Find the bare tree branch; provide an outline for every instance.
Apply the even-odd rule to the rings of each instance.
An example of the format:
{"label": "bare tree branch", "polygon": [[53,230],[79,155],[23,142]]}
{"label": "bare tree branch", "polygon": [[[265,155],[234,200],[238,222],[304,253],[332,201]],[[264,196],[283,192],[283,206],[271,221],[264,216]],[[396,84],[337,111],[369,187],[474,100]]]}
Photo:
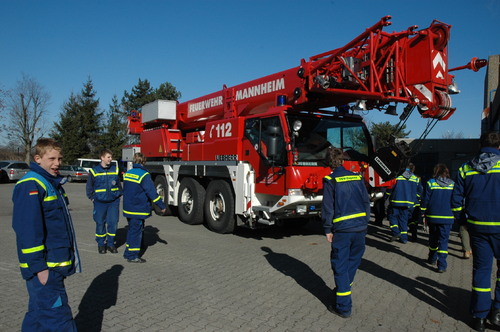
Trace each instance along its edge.
{"label": "bare tree branch", "polygon": [[19,143],[24,150],[25,154],[25,161],[29,163],[31,149],[35,140],[39,138],[43,117],[46,112],[50,100],[50,96],[43,86],[30,76],[23,75],[22,79],[17,82],[16,87],[7,93],[7,100],[6,107],[9,112],[9,120],[8,135],[9,139],[13,140]]}

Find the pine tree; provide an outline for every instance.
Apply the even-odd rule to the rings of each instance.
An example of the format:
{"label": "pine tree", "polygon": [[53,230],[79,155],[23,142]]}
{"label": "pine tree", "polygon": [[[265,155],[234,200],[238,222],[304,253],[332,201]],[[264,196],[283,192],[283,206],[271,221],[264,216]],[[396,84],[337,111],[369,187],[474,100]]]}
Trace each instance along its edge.
{"label": "pine tree", "polygon": [[156,98],[155,91],[148,80],[141,80],[140,77],[137,84],[132,88],[131,93],[125,90],[122,99],[122,105],[127,114],[133,110],[140,110],[142,107],[144,105],[155,100]]}
{"label": "pine tree", "polygon": [[75,163],[77,159],[81,157],[96,158],[98,157],[99,142],[101,129],[100,130],[102,112],[99,112],[99,101],[96,97],[96,93],[93,87],[92,81],[89,77],[80,94],[76,95],[72,94],[67,102],[64,103],[62,112],[60,115],[60,121],[55,124],[55,128],[50,135],[59,141],[63,149],[64,163]]}
{"label": "pine tree", "polygon": [[401,129],[398,133],[394,134],[396,129],[396,125],[393,125],[389,121],[378,123],[372,123],[370,126],[370,134],[375,136],[376,141],[375,143],[377,147],[381,147],[386,145],[391,139],[391,136],[394,136],[396,138],[403,138],[408,137],[411,131],[405,132],[406,126],[407,125],[403,125]]}
{"label": "pine tree", "polygon": [[106,148],[112,150],[114,159],[120,159],[121,157],[123,145],[127,143],[128,139],[128,135],[127,123],[126,118],[120,109],[120,105],[116,96],[116,95],[112,98],[112,102],[109,106],[109,109],[106,115],[107,117],[103,132],[101,136],[101,140],[100,149]]}

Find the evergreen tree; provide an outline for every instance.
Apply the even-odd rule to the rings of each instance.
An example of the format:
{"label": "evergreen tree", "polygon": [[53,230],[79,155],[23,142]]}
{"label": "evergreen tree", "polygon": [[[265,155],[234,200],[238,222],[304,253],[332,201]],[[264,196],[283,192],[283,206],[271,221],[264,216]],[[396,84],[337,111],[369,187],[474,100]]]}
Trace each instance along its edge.
{"label": "evergreen tree", "polygon": [[141,80],[139,77],[138,83],[132,89],[130,93],[125,89],[122,99],[122,105],[124,109],[127,114],[132,110],[140,110],[142,107],[144,105],[155,100],[156,98],[155,91],[148,80]]}
{"label": "evergreen tree", "polygon": [[122,154],[122,149],[125,144],[127,144],[128,138],[127,120],[123,113],[120,110],[120,106],[116,95],[112,98],[112,102],[109,106],[109,109],[106,115],[107,117],[103,132],[101,136],[100,149],[106,148],[112,150],[114,159],[120,159]]}
{"label": "evergreen tree", "polygon": [[396,125],[391,124],[388,120],[387,122],[375,123],[370,124],[370,133],[375,136],[375,143],[376,147],[381,147],[386,145],[390,140],[393,135],[396,138],[407,138],[411,131],[405,132],[406,126],[407,125],[403,125],[402,129],[397,133],[395,135]]}
{"label": "evergreen tree", "polygon": [[93,87],[92,81],[89,77],[81,92],[77,95],[71,94],[68,102],[64,103],[62,112],[60,115],[60,122],[55,123],[55,128],[51,135],[60,142],[63,148],[65,163],[75,163],[76,159],[81,157],[94,158],[98,157],[99,142],[101,129],[100,128],[102,112],[99,112],[99,101],[96,97],[96,93]]}
{"label": "evergreen tree", "polygon": [[140,110],[142,106],[158,99],[177,100],[181,97],[181,93],[169,82],[164,82],[156,89],[153,88],[148,80],[141,80],[140,77],[138,83],[132,89],[130,93],[125,90],[122,99],[122,107],[127,115],[132,110]]}

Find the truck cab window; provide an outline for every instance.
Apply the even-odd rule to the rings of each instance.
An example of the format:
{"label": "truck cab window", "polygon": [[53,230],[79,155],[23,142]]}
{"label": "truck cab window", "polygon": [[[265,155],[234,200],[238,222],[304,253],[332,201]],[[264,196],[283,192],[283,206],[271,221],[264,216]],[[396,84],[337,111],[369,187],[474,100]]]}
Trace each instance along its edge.
{"label": "truck cab window", "polygon": [[262,158],[275,165],[286,165],[286,152],[283,131],[278,117],[260,119],[256,118],[246,120],[245,129],[245,136],[251,143]]}

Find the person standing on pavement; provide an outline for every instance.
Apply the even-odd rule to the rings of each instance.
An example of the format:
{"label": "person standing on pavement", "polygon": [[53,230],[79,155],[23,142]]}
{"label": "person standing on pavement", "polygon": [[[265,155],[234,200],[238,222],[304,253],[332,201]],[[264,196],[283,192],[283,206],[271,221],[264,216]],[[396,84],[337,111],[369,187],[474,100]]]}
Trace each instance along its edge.
{"label": "person standing on pavement", "polygon": [[454,213],[451,206],[451,199],[454,186],[454,182],[450,178],[449,170],[446,165],[440,163],[435,166],[433,178],[428,181],[425,187],[421,210],[428,224],[429,234],[429,250],[427,262],[432,265],[437,264],[437,272],[441,273],[445,272],[447,268],[448,244],[449,237],[454,220]]}
{"label": "person standing on pavement", "polygon": [[409,163],[404,173],[396,178],[396,182],[393,187],[389,192],[389,210],[388,217],[392,233],[391,242],[399,239],[400,242],[404,244],[408,242],[408,222],[413,212],[415,205],[419,204],[419,201],[422,190],[422,186],[418,177],[413,174],[415,168],[413,164]]}
{"label": "person standing on pavement", "polygon": [[127,171],[123,176],[124,186],[123,215],[128,219],[128,230],[126,244],[126,249],[124,253],[124,257],[128,262],[137,263],[143,263],[147,261],[139,256],[141,248],[142,238],[145,219],[151,215],[152,203],[156,204],[165,214],[166,206],[162,199],[158,194],[155,187],[150,174],[144,167],[147,158],[141,153],[135,153],[133,159],[133,168]]}
{"label": "person standing on pavement", "polygon": [[[481,147],[479,155],[463,165],[459,169],[452,197],[452,207],[456,210],[464,210],[467,221],[473,258],[473,270],[471,308],[473,318],[472,327],[478,331],[484,331],[486,318],[494,325],[500,327],[500,150],[500,134],[496,132],[489,132],[481,135],[480,140]],[[491,278],[493,258],[497,260],[497,269],[494,302],[491,298]]]}
{"label": "person standing on pavement", "polygon": [[68,206],[69,202],[62,186],[64,178],[58,174],[58,170],[62,160],[62,149],[56,141],[48,138],[40,138],[35,145],[34,160],[30,165],[30,171],[17,182],[14,188],[12,199],[14,204],[12,222],[12,226],[16,234],[17,249],[22,277],[26,282],[29,298],[28,311],[25,316],[22,325],[22,331],[76,331],[76,325],[73,319],[64,283],[65,278],[77,272],[81,272],[80,263],[74,230]]}
{"label": "person standing on pavement", "polygon": [[114,243],[119,217],[119,212],[120,198],[122,195],[122,189],[119,176],[119,170],[112,162],[112,152],[107,149],[103,149],[100,154],[101,163],[90,170],[86,186],[86,191],[87,197],[94,203],[93,218],[96,224],[96,241],[98,245],[98,253],[105,254],[107,250],[112,253],[118,253]]}
{"label": "person standing on pavement", "polygon": [[327,162],[333,172],[323,179],[322,221],[327,241],[331,244],[331,265],[336,286],[334,303],[328,307],[329,311],[344,318],[350,317],[352,312],[351,286],[365,250],[365,238],[370,216],[370,200],[362,176],[347,170],[343,167],[343,153],[341,149],[330,147],[327,156]]}

